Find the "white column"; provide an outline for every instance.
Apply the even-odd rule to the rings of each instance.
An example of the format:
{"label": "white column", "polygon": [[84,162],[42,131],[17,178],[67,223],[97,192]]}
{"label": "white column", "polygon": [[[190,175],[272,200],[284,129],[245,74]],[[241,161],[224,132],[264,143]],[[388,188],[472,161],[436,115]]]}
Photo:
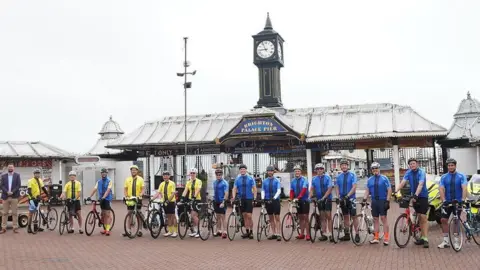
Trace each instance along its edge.
{"label": "white column", "polygon": [[313,177],[312,171],[313,167],[312,162],[312,154],[311,149],[306,149],[307,168],[307,175],[309,183],[309,186],[311,186],[312,177]]}
{"label": "white column", "polygon": [[[65,181],[66,180],[61,178],[63,178],[62,173],[62,160],[59,160],[59,179],[57,179],[57,184],[59,184],[59,180],[62,180],[62,185]],[[477,154],[478,152],[478,146],[477,148]],[[52,180],[52,185],[53,183],[53,178]]]}
{"label": "white column", "polygon": [[477,170],[476,174],[478,171],[479,169],[480,171],[480,146],[476,146],[477,160]]}
{"label": "white column", "polygon": [[149,186],[150,184],[151,196],[158,187],[156,187],[154,186],[155,182],[155,175],[156,171],[154,159],[155,157],[154,155],[150,155],[148,159],[148,161],[150,165],[150,181]]}
{"label": "white column", "polygon": [[395,186],[398,187],[400,183],[400,171],[399,152],[399,146],[397,145],[393,145],[393,154],[394,172]]}

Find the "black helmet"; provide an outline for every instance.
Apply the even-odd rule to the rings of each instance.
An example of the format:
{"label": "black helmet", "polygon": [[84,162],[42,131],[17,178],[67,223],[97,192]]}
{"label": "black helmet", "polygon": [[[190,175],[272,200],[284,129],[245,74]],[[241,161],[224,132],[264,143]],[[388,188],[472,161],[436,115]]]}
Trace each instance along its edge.
{"label": "black helmet", "polygon": [[239,167],[239,169],[247,169],[247,166],[245,164],[241,164]]}
{"label": "black helmet", "polygon": [[275,170],[274,166],[269,165],[269,167],[268,165],[266,169],[267,173],[269,171],[275,171]]}
{"label": "black helmet", "polygon": [[215,174],[223,174],[223,170],[219,168],[215,170]]}
{"label": "black helmet", "polygon": [[349,165],[349,161],[346,159],[341,159],[340,164],[340,165],[344,164]]}
{"label": "black helmet", "polygon": [[410,162],[414,161],[417,162],[418,162],[416,158],[412,157],[413,158],[409,158],[407,163],[409,166]]}
{"label": "black helmet", "polygon": [[455,165],[457,165],[457,161],[456,160],[452,158],[448,158],[446,161],[446,163],[447,165],[453,163]]}
{"label": "black helmet", "polygon": [[108,170],[106,168],[102,168],[101,171],[101,173],[108,173]]}
{"label": "black helmet", "polygon": [[165,171],[164,170],[163,175],[170,176],[170,172],[169,171]]}

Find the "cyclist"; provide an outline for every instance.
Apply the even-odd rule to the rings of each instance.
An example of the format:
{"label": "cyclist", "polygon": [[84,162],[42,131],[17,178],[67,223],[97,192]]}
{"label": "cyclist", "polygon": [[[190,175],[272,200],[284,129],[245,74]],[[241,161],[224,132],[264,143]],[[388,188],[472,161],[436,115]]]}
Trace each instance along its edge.
{"label": "cyclist", "polygon": [[414,209],[417,214],[419,220],[421,232],[421,238],[414,243],[417,245],[423,245],[424,249],[429,247],[428,236],[428,224],[427,213],[429,209],[428,192],[426,186],[426,174],[424,170],[418,168],[418,164],[415,158],[408,159],[408,164],[410,169],[406,172],[403,179],[399,185],[396,189],[396,193],[400,191],[405,185],[408,180],[410,187],[410,191],[413,196]]}
{"label": "cyclist", "polygon": [[213,195],[214,201],[214,210],[217,216],[217,231],[214,235],[214,237],[220,236],[224,239],[227,238],[226,229],[226,225],[225,216],[227,207],[226,202],[228,198],[229,190],[229,185],[227,181],[223,177],[223,170],[219,168],[215,170],[216,182],[215,180],[213,184],[214,196]]}
{"label": "cyclist", "polygon": [[[33,171],[34,177],[28,180],[28,185],[27,183],[28,191],[29,206],[28,221],[28,227],[27,232],[32,234],[31,226],[32,216],[37,210],[38,205],[41,200],[41,191],[43,190],[48,199],[49,194],[46,187],[44,185],[43,181],[40,177],[41,172],[38,168]],[[41,231],[45,230],[42,228],[35,228],[35,230]],[[37,224],[33,226],[39,226],[39,224]]]}
{"label": "cyclist", "polygon": [[[448,173],[444,174],[441,178],[439,187],[440,197],[443,203],[442,208],[442,215],[441,224],[442,222],[443,242],[437,247],[442,249],[450,247],[449,243],[449,239],[448,220],[453,210],[453,206],[447,206],[456,200],[459,203],[460,207],[466,199],[467,193],[467,183],[466,176],[462,173],[456,171],[457,160],[450,158],[446,160],[448,171]],[[460,216],[461,210],[457,212]]]}
{"label": "cyclist", "polygon": [[[322,228],[321,227],[322,234],[319,238],[320,241],[324,241],[328,240],[327,236],[328,229],[331,225],[332,195],[333,182],[329,176],[325,174],[325,166],[319,163],[315,165],[315,169],[318,174],[312,180],[310,191],[310,199],[315,194],[318,201],[318,209],[320,213],[320,217]],[[330,241],[334,241],[332,237],[330,237]]]}
{"label": "cyclist", "polygon": [[159,185],[158,192],[152,199],[153,200],[157,199],[158,197],[162,198],[160,200],[164,205],[165,213],[167,217],[168,225],[167,223],[168,228],[168,232],[164,234],[164,237],[170,237],[175,238],[178,236],[177,229],[177,223],[175,215],[176,205],[176,186],[174,182],[170,180],[170,172],[164,171],[162,176],[164,181]]}
{"label": "cyclist", "polygon": [[300,230],[300,234],[295,239],[305,239],[310,242],[310,234],[308,229],[308,216],[310,209],[308,188],[309,186],[308,180],[302,176],[302,170],[300,166],[296,165],[293,169],[294,169],[294,178],[291,182],[290,191],[290,200],[298,200],[298,207],[297,212],[299,216]]}
{"label": "cyclist", "polygon": [[[344,226],[345,224],[344,236],[339,240],[346,241],[350,241],[350,235],[349,231],[350,225],[350,216],[356,216],[356,201],[355,203],[356,196],[357,178],[355,174],[349,170],[349,161],[343,158],[340,162],[340,166],[341,172],[337,176],[336,185],[338,190],[337,193],[337,205],[342,198],[342,202],[340,205],[342,212],[344,216]],[[355,241],[359,243],[360,239],[358,232],[355,236]],[[353,221],[355,228],[359,228],[358,227],[358,222],[356,218]],[[356,233],[359,230],[355,229]]]}
{"label": "cyclist", "polygon": [[199,179],[197,177],[198,170],[195,168],[190,169],[190,180],[186,183],[184,191],[182,195],[183,199],[189,192],[188,199],[193,200],[192,208],[191,213],[193,224],[193,232],[188,236],[199,238],[199,233],[198,235],[197,229],[199,219],[198,214],[199,211],[197,203],[201,200],[201,195],[202,181]]}
{"label": "cyclist", "polygon": [[104,223],[105,230],[101,231],[101,234],[110,235],[110,231],[112,219],[111,214],[111,208],[112,194],[111,190],[113,186],[113,183],[108,176],[108,170],[105,168],[101,168],[101,179],[97,180],[97,181],[89,197],[87,197],[87,201],[91,200],[91,197],[97,192],[97,197],[100,202],[101,214],[103,225]]}
{"label": "cyclist", "polygon": [[[137,202],[133,201],[126,201],[127,209],[128,213],[131,213],[134,209],[135,206],[141,214],[142,200],[145,186],[144,183],[144,179],[138,175],[139,169],[137,165],[131,165],[130,168],[131,176],[127,177],[124,183],[124,199],[129,199],[127,198],[135,197],[138,199]],[[128,229],[131,229],[131,220],[126,220]],[[141,230],[137,234],[138,237],[141,237],[143,234]],[[125,237],[129,236],[124,232],[122,235]]]}
{"label": "cyclist", "polygon": [[367,181],[366,188],[362,204],[365,204],[370,194],[371,196],[371,202],[372,214],[374,221],[374,239],[370,241],[371,244],[375,244],[379,243],[379,216],[382,222],[384,231],[384,236],[383,243],[386,247],[389,243],[389,229],[387,217],[387,212],[390,207],[390,199],[392,191],[390,180],[385,176],[380,174],[380,164],[374,161],[371,165],[371,169],[373,174]]}
{"label": "cyclist", "polygon": [[280,230],[281,225],[280,220],[280,201],[281,187],[280,182],[274,175],[275,168],[273,166],[269,166],[266,168],[267,174],[267,178],[263,180],[262,184],[262,188],[261,195],[262,200],[268,200],[271,202],[266,205],[266,209],[269,216],[270,226],[272,230],[272,234],[267,238],[270,240],[274,240],[281,241]]}
{"label": "cyclist", "polygon": [[81,208],[80,199],[81,189],[82,185],[81,185],[80,181],[76,180],[77,175],[75,171],[70,171],[69,176],[69,180],[65,185],[61,198],[66,198],[70,200],[67,206],[68,210],[70,214],[69,219],[70,228],[68,229],[68,233],[74,233],[73,224],[73,218],[75,214],[78,220],[79,232],[81,234],[83,234],[82,225]]}
{"label": "cyclist", "polygon": [[256,182],[251,176],[247,174],[247,166],[243,164],[239,166],[240,174],[236,179],[232,191],[232,201],[236,198],[237,192],[240,199],[240,209],[242,213],[245,222],[246,234],[242,235],[243,240],[247,238],[253,239],[253,222],[252,218],[253,206],[254,194],[257,194]]}

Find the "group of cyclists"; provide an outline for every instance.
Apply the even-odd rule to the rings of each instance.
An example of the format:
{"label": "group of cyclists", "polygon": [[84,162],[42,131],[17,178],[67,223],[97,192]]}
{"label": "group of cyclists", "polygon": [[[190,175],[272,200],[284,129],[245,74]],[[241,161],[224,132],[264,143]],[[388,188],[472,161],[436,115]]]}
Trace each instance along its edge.
{"label": "group of cyclists", "polygon": [[[334,182],[329,175],[325,173],[325,165],[315,164],[316,175],[310,183],[302,174],[301,166],[294,166],[294,177],[290,184],[289,201],[295,202],[300,227],[297,239],[311,241],[308,219],[311,201],[316,200],[321,222],[321,232],[320,241],[332,241],[332,202],[336,203],[344,217],[344,231],[340,241],[358,240],[358,219],[354,218],[357,214],[356,203],[357,177],[349,168],[349,162],[341,159],[340,166],[341,171]],[[368,178],[364,195],[360,204],[365,205],[370,196],[371,213],[374,221],[374,234],[370,244],[380,243],[379,234],[379,223],[383,224],[383,244],[388,246],[390,238],[387,215],[390,205],[392,190],[389,179],[380,173],[380,164],[374,161],[371,165],[372,176]],[[414,244],[429,248],[427,215],[429,208],[425,171],[418,167],[418,161],[412,157],[408,161],[409,168],[400,184],[396,188],[395,193],[399,192],[408,182],[412,199],[411,203],[418,217],[422,235]],[[438,248],[449,248],[447,221],[453,210],[451,203],[455,202],[461,205],[467,198],[467,183],[466,176],[456,170],[457,160],[447,159],[448,172],[441,176],[439,187],[440,197],[443,203],[442,218],[441,222],[444,238]],[[240,173],[234,182],[230,202],[237,201],[243,216],[245,233],[240,236],[244,239],[253,239],[253,223],[252,214],[257,192],[256,182],[247,172],[247,165],[240,165]],[[266,169],[266,178],[262,181],[261,200],[265,205],[269,220],[270,234],[267,239],[281,241],[281,225],[280,221],[281,203],[281,184],[274,174],[276,169],[270,165]],[[168,220],[167,231],[163,236],[175,238],[179,235],[176,214],[177,195],[175,182],[170,179],[170,173],[166,171],[157,193],[151,200],[159,200]],[[227,238],[226,214],[229,197],[229,183],[223,178],[223,169],[216,169],[213,184],[213,208],[217,217],[215,237]],[[112,196],[112,184],[106,169],[101,169],[101,175],[87,201],[96,194],[101,206],[104,229],[101,234],[109,236],[112,219],[110,215]],[[198,169],[192,168],[189,173],[190,177],[180,198],[180,202],[192,201],[191,214],[193,225],[190,237],[199,238],[198,226],[200,209],[197,203],[201,201],[202,181],[197,178]],[[69,180],[64,187],[61,198],[67,200],[69,212],[76,214],[80,234],[83,234],[80,202],[81,184],[76,178],[76,171],[70,171]],[[142,198],[145,191],[145,181],[139,174],[139,168],[134,164],[130,169],[131,174],[124,182],[124,198]],[[34,177],[28,181],[28,196],[30,200],[30,213],[34,212],[40,200],[41,189],[49,196],[40,177],[40,170],[34,170]],[[128,213],[142,207],[141,200],[125,200]],[[71,216],[68,233],[74,233],[73,219]],[[352,219],[355,234],[350,236],[350,223]],[[31,232],[31,219],[29,218],[27,231]],[[126,232],[122,236],[129,236]]]}

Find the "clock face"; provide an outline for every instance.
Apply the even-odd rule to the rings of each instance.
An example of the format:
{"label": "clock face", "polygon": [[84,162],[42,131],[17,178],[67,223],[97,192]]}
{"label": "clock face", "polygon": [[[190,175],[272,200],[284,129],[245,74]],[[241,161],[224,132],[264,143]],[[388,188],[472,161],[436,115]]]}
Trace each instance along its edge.
{"label": "clock face", "polygon": [[282,49],[281,45],[280,44],[279,42],[277,46],[278,50],[279,59],[283,60]]}
{"label": "clock face", "polygon": [[275,46],[274,45],[271,41],[266,40],[261,42],[260,42],[257,47],[257,55],[262,58],[265,59],[270,57],[274,54],[275,50]]}

